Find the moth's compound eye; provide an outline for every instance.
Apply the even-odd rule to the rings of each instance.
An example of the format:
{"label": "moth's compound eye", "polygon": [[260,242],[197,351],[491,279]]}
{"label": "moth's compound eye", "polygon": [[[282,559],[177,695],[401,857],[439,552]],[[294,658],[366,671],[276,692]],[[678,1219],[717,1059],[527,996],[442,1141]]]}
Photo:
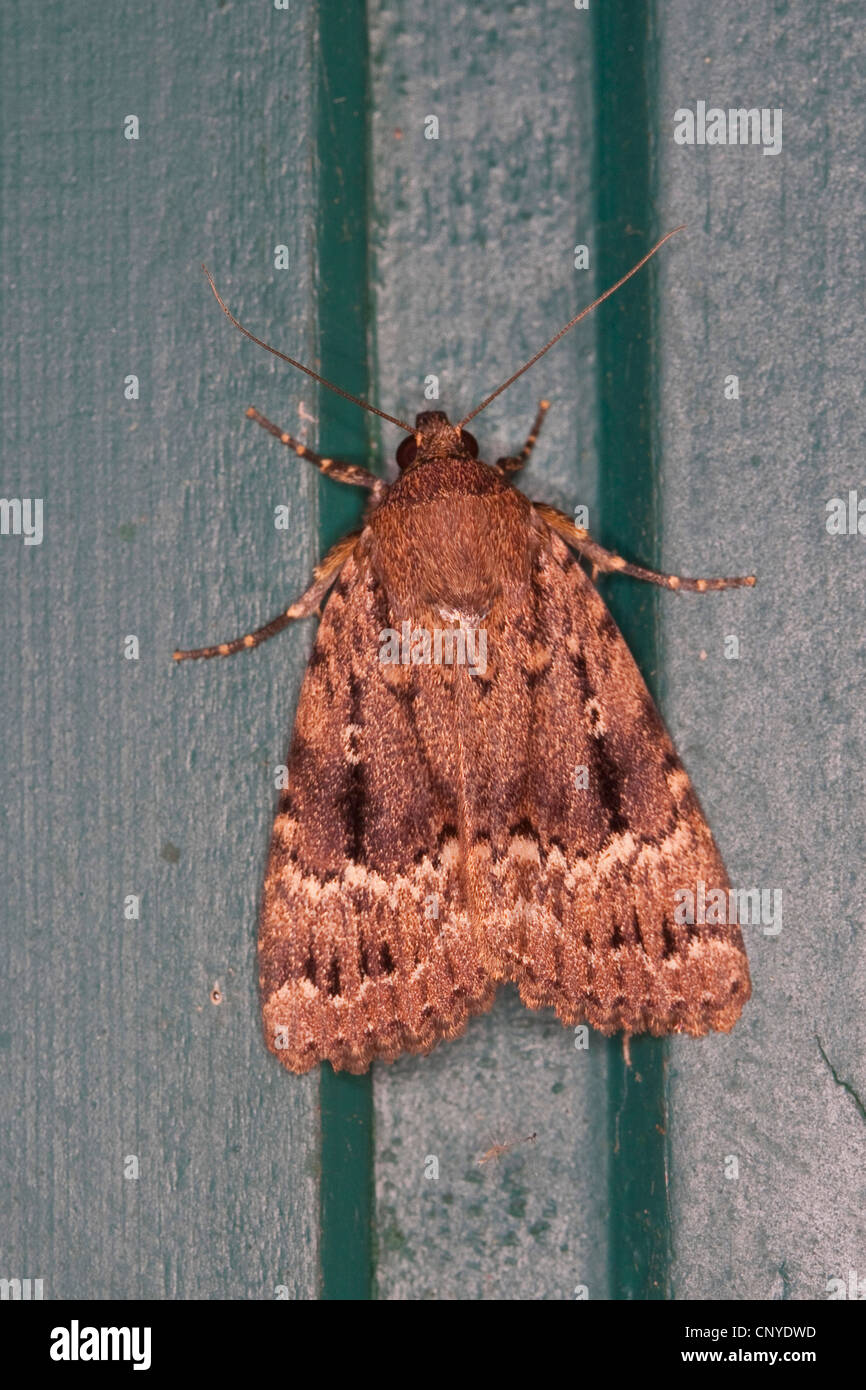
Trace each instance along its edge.
{"label": "moth's compound eye", "polygon": [[414,436],[410,435],[405,437],[398,447],[396,454],[396,460],[400,469],[405,469],[415,460],[417,449],[416,440]]}
{"label": "moth's compound eye", "polygon": [[462,442],[467,449],[472,458],[478,458],[478,445],[474,436],[467,431],[461,429],[461,438]]}

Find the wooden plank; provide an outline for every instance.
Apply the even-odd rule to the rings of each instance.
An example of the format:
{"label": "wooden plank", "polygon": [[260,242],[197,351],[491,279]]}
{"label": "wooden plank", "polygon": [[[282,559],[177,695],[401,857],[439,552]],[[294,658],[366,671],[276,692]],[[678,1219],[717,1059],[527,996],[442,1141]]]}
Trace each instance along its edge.
{"label": "wooden plank", "polygon": [[[659,456],[656,448],[655,333],[657,263],[652,263],[601,308],[595,325],[599,358],[600,526],[595,533],[615,554],[659,568]],[[614,284],[672,224],[657,222],[654,194],[652,113],[655,99],[649,6],[613,0],[594,11],[595,152],[594,177],[602,285]],[[611,1040],[608,1089],[609,1217],[607,1239],[610,1299],[659,1299],[668,1296],[670,1258],[666,1182],[664,1071],[667,1041],[644,1036],[633,1039],[627,1059],[618,1038]],[[664,597],[653,586],[615,575],[601,581],[602,592],[656,700],[659,696],[658,614]]]}
{"label": "wooden plank", "polygon": [[[506,8],[486,3],[449,11],[447,23],[422,4],[370,3],[373,108],[374,250],[378,403],[405,418],[437,405],[459,418],[516,368],[595,290],[594,274],[574,269],[574,245],[589,242],[594,267],[591,76],[593,38],[585,15],[551,4]],[[599,1298],[608,1287],[604,1227],[608,1172],[605,1138],[607,1046],[594,1034],[588,1052],[576,1050],[574,1032],[524,1008],[508,988],[489,1015],[473,1021],[464,1037],[421,1059],[405,1059],[375,1074],[378,1295],[386,1299],[572,1298],[581,1283]],[[570,338],[476,421],[482,456],[491,460],[520,446],[542,395],[554,402],[523,487],[568,509],[597,501],[593,332]],[[536,1138],[481,1166],[477,1161],[494,1145],[526,1140]],[[425,377],[439,376],[440,401],[424,401]],[[439,140],[425,139],[425,119],[439,118]],[[385,430],[389,451],[396,432]]]}
{"label": "wooden plank", "polygon": [[[822,1299],[831,1280],[863,1268],[864,1228],[862,1190],[864,1063],[861,818],[864,758],[863,537],[827,535],[825,503],[862,486],[863,255],[859,252],[854,190],[863,184],[865,117],[856,97],[864,55],[856,6],[807,3],[785,14],[767,1],[737,13],[690,2],[658,12],[660,205],[690,226],[686,238],[662,268],[661,411],[665,560],[688,571],[758,572],[756,590],[663,606],[667,712],[737,886],[782,890],[782,927],[777,936],[746,928],[755,995],[731,1037],[673,1044],[670,1076],[673,1279],[676,1298]],[[673,112],[700,99],[717,106],[783,108],[783,151],[673,145]],[[724,399],[725,376],[739,375],[740,400]],[[728,636],[739,638],[739,659],[724,659]]]}
{"label": "wooden plank", "polygon": [[[41,546],[2,537],[4,654],[0,676],[9,777],[3,804],[6,933],[4,1187],[13,1200],[4,1225],[4,1276],[44,1277],[46,1297],[271,1298],[279,1285],[297,1298],[317,1291],[317,1077],[289,1081],[260,1045],[254,944],[258,898],[275,794],[272,769],[282,760],[310,628],[230,662],[172,667],[173,647],[235,634],[277,612],[304,584],[315,557],[317,480],[242,417],[249,401],[292,426],[305,391],[230,329],[212,300],[197,265],[206,257],[235,310],[290,351],[314,355],[313,275],[316,205],[310,156],[315,127],[311,84],[294,73],[312,69],[313,23],[303,9],[119,4],[74,8],[12,4],[2,7],[2,105],[4,494],[44,497],[45,535]],[[293,529],[275,531],[274,506],[289,504]],[[290,271],[274,270],[273,247],[289,246]],[[140,920],[124,920],[124,898],[140,894]],[[140,377],[140,400],[124,400],[124,377]],[[140,659],[123,659],[125,635],[138,635]],[[124,118],[139,115],[140,139],[124,139]],[[138,1156],[139,1179],[124,1178],[125,1155]]]}
{"label": "wooden plank", "polygon": [[[819,1298],[860,1263],[865,1228],[856,1195],[864,1096],[859,828],[864,740],[859,536],[828,536],[825,503],[858,487],[861,263],[852,240],[851,187],[863,158],[854,7],[800,6],[797,32],[764,0],[742,15],[611,5],[590,15],[551,4],[449,10],[370,0],[374,400],[411,418],[433,373],[446,410],[468,410],[631,258],[627,242],[687,219],[691,231],[656,268],[660,293],[636,284],[479,417],[477,434],[488,459],[520,443],[541,394],[554,400],[525,488],[568,509],[585,502],[608,543],[685,571],[759,570],[755,593],[612,600],[661,702],[738,885],[783,889],[782,933],[748,929],[756,996],[732,1037],[634,1046],[634,1069],[596,1035],[578,1052],[572,1034],[504,992],[492,1013],[431,1057],[375,1068],[377,1281],[380,1298],[572,1298],[580,1285],[593,1297]],[[237,312],[269,340],[361,390],[364,303],[341,344],[341,305],[360,295],[365,237],[355,227],[344,260],[323,212],[333,190],[363,183],[360,106],[349,152],[312,13],[193,5],[34,10],[14,2],[0,10],[2,159],[4,495],[45,499],[43,543],[0,537],[5,648],[0,685],[8,790],[2,804],[8,968],[2,1008],[5,1277],[44,1278],[46,1297],[315,1298],[323,1264],[325,1297],[361,1296],[369,1290],[370,1083],[323,1077],[325,1234],[319,1249],[319,1081],[287,1078],[259,1046],[254,928],[274,795],[313,625],[227,663],[172,669],[173,646],[244,631],[301,591],[320,547],[346,526],[351,502],[242,419],[247,404],[360,460],[366,428],[231,332],[198,276],[204,255]],[[792,106],[783,153],[674,146],[673,111],[700,98],[730,105]],[[573,269],[575,243],[590,244],[591,270]],[[727,373],[740,374],[740,401],[723,399]],[[629,99],[638,149],[628,182]],[[290,506],[291,530],[273,528],[276,504]],[[124,919],[126,895],[140,896],[140,919]],[[276,244],[288,245],[289,271],[274,270]],[[128,114],[140,116],[140,139],[123,139]],[[140,400],[123,399],[129,373],[140,377]],[[139,636],[139,660],[123,659],[126,635]],[[740,637],[740,660],[724,659],[728,635]],[[423,138],[428,115],[440,119],[439,140]],[[397,440],[382,430],[382,466]]]}
{"label": "wooden plank", "polygon": [[[369,401],[368,339],[369,329],[368,262],[368,151],[367,28],[365,6],[362,0],[349,6],[319,8],[319,106],[317,154],[319,233],[317,248],[320,372],[341,388]],[[328,1300],[369,1300],[372,1290],[372,1180],[373,1111],[371,1074],[355,1076],[320,1067],[321,1133],[321,1297]],[[375,417],[324,388],[318,392],[319,445],[323,454],[369,467],[370,442],[376,439]],[[359,527],[368,494],[323,477],[320,481],[320,539],[322,555],[344,535]]]}

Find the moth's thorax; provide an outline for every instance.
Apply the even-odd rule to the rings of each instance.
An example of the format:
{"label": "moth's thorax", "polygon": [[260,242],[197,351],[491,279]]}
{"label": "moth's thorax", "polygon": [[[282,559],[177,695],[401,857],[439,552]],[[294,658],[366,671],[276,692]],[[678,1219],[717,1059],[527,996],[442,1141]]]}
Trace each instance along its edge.
{"label": "moth's thorax", "polygon": [[382,509],[419,504],[454,495],[484,495],[514,492],[509,483],[494,469],[479,460],[453,454],[433,457],[415,463],[395,481],[382,505]]}
{"label": "moth's thorax", "polygon": [[387,597],[394,623],[408,617],[422,625],[475,624],[489,616],[499,595],[507,592],[514,598],[527,587],[538,542],[527,499],[495,470],[476,459],[451,457],[431,460],[406,471],[394,484],[384,502],[370,517],[372,563]]}

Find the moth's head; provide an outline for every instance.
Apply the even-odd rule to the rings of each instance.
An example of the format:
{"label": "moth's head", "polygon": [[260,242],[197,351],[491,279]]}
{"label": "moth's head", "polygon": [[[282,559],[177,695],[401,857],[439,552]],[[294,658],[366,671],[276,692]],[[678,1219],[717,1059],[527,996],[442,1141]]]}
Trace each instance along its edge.
{"label": "moth's head", "polygon": [[397,465],[404,470],[432,459],[451,458],[476,458],[478,454],[478,444],[471,434],[450,423],[446,414],[440,411],[421,412],[416,416],[415,433],[404,438],[396,452]]}

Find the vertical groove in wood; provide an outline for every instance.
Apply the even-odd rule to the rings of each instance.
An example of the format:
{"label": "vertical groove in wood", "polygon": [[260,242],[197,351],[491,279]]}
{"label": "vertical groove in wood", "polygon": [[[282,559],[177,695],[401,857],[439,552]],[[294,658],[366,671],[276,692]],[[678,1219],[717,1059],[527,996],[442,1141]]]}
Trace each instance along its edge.
{"label": "vertical groove in wood", "polygon": [[[368,134],[367,21],[365,0],[355,0],[338,8],[322,4],[319,11],[319,114],[318,125],[319,233],[318,248],[319,370],[329,381],[369,400],[367,357],[368,331],[368,243],[367,156]],[[352,1076],[322,1065],[320,1081],[321,1115],[321,1292],[325,1300],[361,1300],[372,1296],[372,1075]],[[323,454],[367,464],[368,414],[324,388],[318,388],[319,448]],[[322,552],[358,523],[364,501],[360,491],[322,477],[320,484],[320,535]]]}
{"label": "vertical groove in wood", "polygon": [[[615,282],[651,245],[656,233],[652,168],[655,103],[652,76],[652,1],[615,0],[594,8],[596,111],[595,193],[599,250],[598,275],[600,286]],[[598,341],[601,541],[626,557],[657,566],[659,553],[658,456],[655,446],[655,389],[653,365],[654,269],[652,264],[599,310],[596,332]],[[610,1194],[609,1258],[611,1297],[625,1299],[664,1298],[667,1292],[669,1252],[666,1176],[664,1070],[666,1044],[661,1040],[637,1037],[631,1044],[632,1067],[625,1066],[621,1037],[610,1040],[609,1090]],[[615,578],[604,585],[605,598],[656,698],[658,594],[651,586]]]}

